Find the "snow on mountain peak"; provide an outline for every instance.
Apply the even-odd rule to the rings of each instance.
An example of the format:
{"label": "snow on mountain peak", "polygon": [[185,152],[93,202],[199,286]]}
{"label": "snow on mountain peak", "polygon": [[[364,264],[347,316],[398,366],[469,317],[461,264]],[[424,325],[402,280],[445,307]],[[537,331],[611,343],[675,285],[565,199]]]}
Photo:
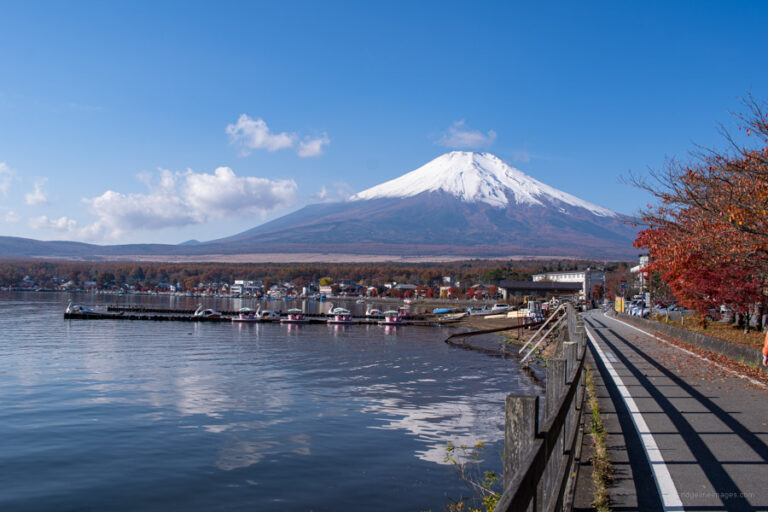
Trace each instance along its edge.
{"label": "snow on mountain peak", "polygon": [[436,192],[441,191],[452,195],[466,202],[483,202],[499,208],[508,207],[511,198],[515,204],[544,206],[546,202],[554,200],[573,206],[586,209],[599,216],[616,217],[615,212],[590,203],[538,181],[506,163],[491,153],[480,153],[455,151],[441,155],[423,166],[404,175],[353,195],[350,199],[354,201],[382,198],[401,198],[414,196],[426,192]]}

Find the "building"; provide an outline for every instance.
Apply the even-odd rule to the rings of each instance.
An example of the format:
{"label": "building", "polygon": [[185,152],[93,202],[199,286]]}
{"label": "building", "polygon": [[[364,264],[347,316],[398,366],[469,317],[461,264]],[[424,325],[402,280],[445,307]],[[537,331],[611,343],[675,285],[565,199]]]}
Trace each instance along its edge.
{"label": "building", "polygon": [[261,291],[263,284],[261,281],[239,280],[235,280],[234,284],[230,285],[230,293],[244,295],[258,295]]}
{"label": "building", "polygon": [[580,283],[582,298],[591,299],[594,288],[597,285],[604,287],[605,283],[605,271],[597,269],[588,268],[584,270],[576,270],[556,272],[551,272],[533,275],[532,280],[536,282],[576,283]]}
{"label": "building", "polygon": [[508,300],[515,297],[530,297],[545,298],[552,295],[559,296],[581,296],[583,285],[578,282],[536,281],[519,281],[503,280],[499,284],[503,299]]}
{"label": "building", "polygon": [[646,265],[650,262],[650,258],[648,254],[640,254],[639,257],[639,264],[631,268],[629,271],[636,275],[636,283],[638,287],[638,290],[642,293],[646,291],[646,285],[648,278],[647,271],[646,273],[644,269]]}

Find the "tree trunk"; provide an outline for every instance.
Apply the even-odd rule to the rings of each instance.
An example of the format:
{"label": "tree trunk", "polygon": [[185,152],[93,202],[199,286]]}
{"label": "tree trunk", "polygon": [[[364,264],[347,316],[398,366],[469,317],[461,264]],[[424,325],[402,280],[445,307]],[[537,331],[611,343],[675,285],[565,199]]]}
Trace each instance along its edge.
{"label": "tree trunk", "polygon": [[744,334],[748,334],[750,331],[750,313],[748,312],[743,316],[745,317]]}

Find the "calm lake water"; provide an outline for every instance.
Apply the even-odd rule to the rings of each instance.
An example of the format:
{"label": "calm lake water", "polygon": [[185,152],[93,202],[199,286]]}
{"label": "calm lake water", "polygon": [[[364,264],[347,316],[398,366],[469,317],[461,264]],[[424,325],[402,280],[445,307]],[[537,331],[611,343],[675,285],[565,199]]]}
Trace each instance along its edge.
{"label": "calm lake water", "polygon": [[[129,510],[317,510],[441,511],[451,498],[472,494],[444,459],[446,446],[488,441],[483,468],[499,470],[505,395],[510,392],[540,393],[539,384],[512,361],[450,347],[442,340],[453,331],[448,328],[302,325],[63,320],[63,312],[70,294],[0,293],[0,510],[112,511]],[[196,301],[181,302],[164,297],[122,297],[119,302],[194,309]],[[84,295],[71,297],[86,305],[117,302],[119,298]],[[224,310],[240,304],[211,302]]]}

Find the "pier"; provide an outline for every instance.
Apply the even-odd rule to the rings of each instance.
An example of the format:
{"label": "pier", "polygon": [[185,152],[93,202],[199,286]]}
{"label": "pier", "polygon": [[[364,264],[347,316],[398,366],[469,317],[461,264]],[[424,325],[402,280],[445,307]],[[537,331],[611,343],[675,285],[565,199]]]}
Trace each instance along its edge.
{"label": "pier", "polygon": [[[229,323],[238,316],[239,311],[220,311],[221,317],[210,317],[194,316],[195,309],[156,308],[139,306],[124,306],[112,305],[107,307],[106,311],[74,312],[65,312],[63,318],[77,320],[123,320],[146,321],[207,322],[222,322]],[[403,325],[433,326],[440,323],[438,318],[434,315],[413,315],[405,318]],[[382,315],[374,315],[366,317],[353,317],[349,325],[376,325],[386,317]],[[328,319],[334,316],[329,314],[303,314],[307,320],[306,324],[326,324]],[[279,323],[281,319],[274,318],[255,321],[252,323]],[[277,310],[275,312],[282,316],[284,312]]]}

